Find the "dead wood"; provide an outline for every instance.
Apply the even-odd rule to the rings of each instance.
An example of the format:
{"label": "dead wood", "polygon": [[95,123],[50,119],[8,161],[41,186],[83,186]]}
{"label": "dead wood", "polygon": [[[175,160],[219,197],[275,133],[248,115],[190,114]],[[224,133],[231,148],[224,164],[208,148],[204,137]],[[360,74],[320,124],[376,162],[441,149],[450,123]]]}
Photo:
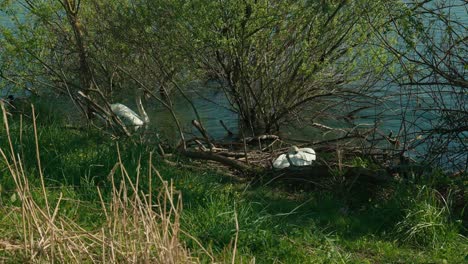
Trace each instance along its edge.
{"label": "dead wood", "polygon": [[222,156],[236,158],[234,159],[243,158],[247,155],[245,153],[235,152],[218,152],[217,154]]}
{"label": "dead wood", "polygon": [[261,135],[254,137],[249,137],[245,138],[246,143],[249,144],[253,142],[256,142],[266,140],[276,140],[280,139],[280,137],[276,135],[272,135],[264,134],[266,135]]}
{"label": "dead wood", "polygon": [[214,146],[206,130],[202,125],[201,123],[196,120],[192,120],[192,125],[198,130],[209,145],[210,149],[214,148]]}
{"label": "dead wood", "polygon": [[185,156],[191,158],[207,160],[215,161],[244,173],[253,172],[254,168],[243,163],[218,154],[213,152],[189,151],[191,150],[181,150],[180,153]]}

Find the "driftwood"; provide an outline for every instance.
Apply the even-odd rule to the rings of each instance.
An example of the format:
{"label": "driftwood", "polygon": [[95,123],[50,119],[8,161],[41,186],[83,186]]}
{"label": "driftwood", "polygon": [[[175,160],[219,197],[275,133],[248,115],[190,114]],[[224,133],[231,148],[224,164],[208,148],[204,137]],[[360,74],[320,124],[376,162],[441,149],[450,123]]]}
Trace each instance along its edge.
{"label": "driftwood", "polygon": [[264,140],[276,140],[280,139],[280,137],[276,135],[262,135],[254,137],[249,137],[245,138],[245,142],[248,144],[253,143],[251,142],[256,142]]}
{"label": "driftwood", "polygon": [[201,123],[196,120],[192,120],[192,125],[198,130],[209,145],[210,149],[214,148],[215,147],[213,143],[212,143],[210,138],[207,132],[203,126],[202,127]]}
{"label": "driftwood", "polygon": [[200,150],[203,151],[208,151],[208,149],[198,140],[194,140],[195,144],[196,142],[197,144],[198,145]]}
{"label": "driftwood", "polygon": [[217,154],[222,156],[236,158],[234,159],[243,158],[247,155],[245,153],[235,152],[218,152]]}
{"label": "driftwood", "polygon": [[334,128],[318,123],[313,122],[311,125],[314,127],[315,127],[325,130],[334,131],[338,131],[346,133],[347,133],[349,132],[343,129],[338,128]]}
{"label": "driftwood", "polygon": [[216,153],[207,151],[199,151],[181,150],[180,153],[185,156],[191,158],[215,161],[235,169],[244,173],[252,172],[255,170],[250,166],[246,164],[229,158],[225,156],[220,155]]}
{"label": "driftwood", "polygon": [[275,143],[281,140],[279,139],[275,139],[274,141],[267,146],[261,149],[262,151],[266,151],[271,148],[272,148]]}

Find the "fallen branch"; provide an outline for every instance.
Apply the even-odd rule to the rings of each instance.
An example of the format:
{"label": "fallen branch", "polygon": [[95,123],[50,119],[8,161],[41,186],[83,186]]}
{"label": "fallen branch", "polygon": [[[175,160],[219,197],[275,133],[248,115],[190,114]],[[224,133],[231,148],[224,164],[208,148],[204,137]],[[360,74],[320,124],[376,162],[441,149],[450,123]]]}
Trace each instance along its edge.
{"label": "fallen branch", "polygon": [[215,161],[225,165],[233,168],[244,173],[253,172],[253,167],[247,165],[243,163],[215,153],[211,152],[202,152],[185,150],[181,150],[180,153],[185,156],[191,158]]}
{"label": "fallen branch", "polygon": [[207,132],[203,126],[202,127],[201,123],[196,120],[192,120],[192,125],[200,132],[203,137],[207,142],[209,145],[210,149],[213,149],[215,147],[211,141],[209,136]]}
{"label": "fallen branch", "polygon": [[236,159],[245,157],[245,153],[233,152],[220,152],[216,153],[216,154],[227,157],[231,157]]}
{"label": "fallen branch", "polygon": [[347,133],[349,132],[345,130],[340,128],[333,128],[319,123],[313,122],[311,126],[326,130],[334,131],[338,131],[346,133]]}
{"label": "fallen branch", "polygon": [[253,137],[249,137],[245,138],[246,143],[250,143],[254,141],[257,142],[257,141],[266,140],[275,140],[280,139],[280,137],[276,135],[259,135],[261,136]]}

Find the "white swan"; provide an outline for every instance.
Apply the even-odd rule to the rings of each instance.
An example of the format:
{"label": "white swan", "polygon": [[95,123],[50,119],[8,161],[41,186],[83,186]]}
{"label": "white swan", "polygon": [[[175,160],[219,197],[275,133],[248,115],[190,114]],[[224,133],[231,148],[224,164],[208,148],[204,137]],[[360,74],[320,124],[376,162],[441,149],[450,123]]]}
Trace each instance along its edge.
{"label": "white swan", "polygon": [[307,166],[312,164],[312,162],[316,160],[316,155],[315,151],[311,148],[298,148],[297,146],[293,146],[289,148],[288,153],[280,155],[273,163],[273,167],[277,169],[281,169],[289,167],[290,165],[295,166]]}
{"label": "white swan", "polygon": [[135,131],[142,127],[146,125],[150,122],[148,115],[144,109],[140,94],[137,98],[136,102],[137,108],[140,114],[135,113],[132,109],[120,103],[111,104],[110,106],[113,113],[121,119],[125,125],[133,126]]}

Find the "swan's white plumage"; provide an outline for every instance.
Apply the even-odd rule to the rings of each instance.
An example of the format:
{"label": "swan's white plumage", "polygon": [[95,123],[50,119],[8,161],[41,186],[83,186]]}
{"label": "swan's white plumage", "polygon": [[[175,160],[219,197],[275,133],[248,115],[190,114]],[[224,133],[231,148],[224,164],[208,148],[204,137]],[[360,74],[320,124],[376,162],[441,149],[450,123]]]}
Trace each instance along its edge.
{"label": "swan's white plumage", "polygon": [[119,103],[114,103],[116,104],[111,104],[111,108],[112,112],[120,118],[121,118],[124,123],[128,125],[134,125],[138,127],[143,125],[144,123],[140,116],[128,107],[124,105]]}
{"label": "swan's white plumage", "polygon": [[[279,169],[287,168],[292,165],[295,166],[307,166],[312,164],[312,162],[316,160],[316,155],[315,151],[311,148],[297,148],[296,146],[292,146],[286,154],[281,154],[273,163],[273,167]],[[289,161],[287,157],[287,156],[289,156]],[[290,164],[290,160],[291,162],[293,164]]]}
{"label": "swan's white plumage", "polygon": [[112,112],[116,115],[123,121],[125,125],[129,125],[134,127],[135,130],[137,130],[144,125],[149,123],[149,118],[143,107],[141,100],[141,97],[137,97],[137,106],[138,110],[141,114],[139,115],[134,111],[128,107],[122,104],[118,103],[112,104],[110,105]]}

